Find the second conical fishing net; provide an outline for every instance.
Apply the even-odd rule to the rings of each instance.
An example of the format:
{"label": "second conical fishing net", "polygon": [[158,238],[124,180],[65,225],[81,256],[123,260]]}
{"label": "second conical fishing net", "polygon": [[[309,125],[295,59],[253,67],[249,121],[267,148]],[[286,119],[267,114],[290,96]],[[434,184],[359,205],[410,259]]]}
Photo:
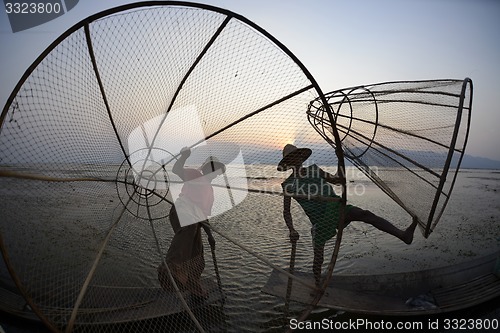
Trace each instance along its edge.
{"label": "second conical fishing net", "polygon": [[[336,128],[340,134],[346,158],[361,170],[390,197],[411,215],[418,218],[424,236],[428,237],[438,222],[443,213],[451,194],[457,173],[464,154],[469,130],[472,107],[472,82],[469,78],[462,80],[437,80],[390,82],[360,86],[338,90],[325,94],[328,103],[335,114]],[[334,147],[336,146],[329,116],[330,109],[325,108],[323,99],[317,99],[309,105],[308,116],[312,126]]]}

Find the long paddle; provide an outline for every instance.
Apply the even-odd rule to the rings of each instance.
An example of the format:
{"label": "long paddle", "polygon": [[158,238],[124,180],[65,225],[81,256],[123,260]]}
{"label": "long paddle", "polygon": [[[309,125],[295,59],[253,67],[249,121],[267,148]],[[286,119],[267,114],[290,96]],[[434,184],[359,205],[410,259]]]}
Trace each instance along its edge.
{"label": "long paddle", "polygon": [[[292,288],[293,280],[291,277],[288,277],[287,289],[285,301],[285,317],[288,318],[289,312],[289,305]],[[296,254],[296,245],[297,241],[293,239],[292,244],[289,273],[293,275],[294,271],[295,258]]]}

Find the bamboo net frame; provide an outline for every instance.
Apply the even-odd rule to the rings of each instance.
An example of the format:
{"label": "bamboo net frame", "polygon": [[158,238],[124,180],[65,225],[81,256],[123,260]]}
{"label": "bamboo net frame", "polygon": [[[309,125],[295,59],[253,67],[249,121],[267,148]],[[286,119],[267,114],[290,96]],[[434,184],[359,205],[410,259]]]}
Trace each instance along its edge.
{"label": "bamboo net frame", "polygon": [[[466,78],[462,80],[436,80],[387,82],[360,86],[333,91],[325,95],[335,113],[336,126],[341,134],[341,139],[346,158],[357,167],[383,191],[413,217],[418,219],[423,235],[427,238],[440,220],[451,194],[462,159],[464,155],[470,126],[472,106],[472,79]],[[332,126],[325,113],[322,103],[318,100],[311,102],[308,111],[309,123],[333,146],[337,145],[331,137]]]}

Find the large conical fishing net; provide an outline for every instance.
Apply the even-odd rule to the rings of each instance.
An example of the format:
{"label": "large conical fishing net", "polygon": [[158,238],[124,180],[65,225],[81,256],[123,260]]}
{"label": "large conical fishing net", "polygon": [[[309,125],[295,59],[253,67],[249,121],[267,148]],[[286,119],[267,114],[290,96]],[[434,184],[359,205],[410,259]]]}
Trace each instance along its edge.
{"label": "large conical fishing net", "polygon": [[[283,217],[283,193],[281,184],[290,173],[276,170],[285,143],[314,149],[308,163],[316,163],[334,174],[343,161],[330,146],[324,150],[324,138],[309,124],[306,114],[308,103],[322,95],[312,77],[286,48],[251,22],[231,12],[207,6],[181,3],[157,2],[122,6],[87,18],[63,34],[28,69],[10,97],[0,117],[0,170],[1,250],[14,285],[9,284],[10,278],[2,271],[2,288],[21,291],[29,306],[52,331],[124,332],[243,331],[283,330],[291,316],[306,316],[321,294],[311,278],[298,278],[287,271],[312,272],[311,223],[294,200],[291,206],[295,228],[302,238],[292,247]],[[180,219],[172,209],[188,181],[172,170],[184,146],[192,149],[183,166],[195,174],[203,164],[225,163],[225,172],[212,181],[214,199],[208,224],[188,224],[189,237],[173,239]],[[324,275],[330,276],[334,259],[335,237],[326,243]],[[300,302],[292,302],[286,289],[304,290]],[[268,282],[272,271],[281,272],[285,281]],[[216,245],[206,233],[205,228],[212,232]],[[197,196],[191,183],[190,195]]]}
{"label": "large conical fishing net", "polygon": [[[325,95],[335,115],[336,127],[341,137],[345,157],[360,169],[388,195],[411,215],[419,219],[419,224],[425,237],[429,236],[438,222],[449,199],[464,152],[469,130],[472,104],[472,80],[441,80],[394,82],[382,83],[348,88],[331,92]],[[321,98],[311,102],[308,112],[310,122],[324,138],[335,147],[335,143],[330,120]]]}
{"label": "large conical fishing net", "polygon": [[[449,198],[466,143],[471,107],[472,83],[453,80],[385,83],[340,90],[324,95],[310,74],[289,50],[255,24],[232,12],[208,6],[173,2],[146,2],[119,7],[85,19],[58,38],[23,75],[2,112],[0,120],[0,247],[8,272],[0,271],[1,290],[20,291],[35,314],[54,332],[199,331],[283,331],[291,318],[305,319],[320,301],[332,274],[340,246],[346,196],[345,178],[336,186],[324,183],[307,184],[305,192],[287,171],[276,170],[286,143],[313,150],[305,165],[313,175],[320,168],[327,172],[345,174],[343,154],[418,221],[427,237],[437,223]],[[322,279],[317,287],[312,274],[314,233],[327,235]],[[311,229],[311,220],[331,221],[332,205],[338,205],[338,232],[333,224]],[[285,220],[288,205],[299,240],[291,242]]]}

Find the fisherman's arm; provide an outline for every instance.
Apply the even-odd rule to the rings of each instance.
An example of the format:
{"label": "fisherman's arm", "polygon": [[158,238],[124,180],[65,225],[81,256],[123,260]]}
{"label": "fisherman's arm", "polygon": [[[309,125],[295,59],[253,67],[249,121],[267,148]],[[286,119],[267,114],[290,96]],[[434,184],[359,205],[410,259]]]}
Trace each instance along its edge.
{"label": "fisherman's arm", "polygon": [[187,159],[190,156],[191,152],[189,148],[185,147],[186,148],[181,149],[180,156],[174,164],[173,169],[172,167],[172,172],[177,175],[183,180],[184,180],[184,166]]}
{"label": "fisherman's arm", "polygon": [[290,209],[291,203],[291,197],[285,194],[284,198],[284,202],[283,215],[285,222],[290,232],[289,236],[291,242],[295,242],[299,239],[299,235],[298,232],[294,229],[293,224],[292,217]]}
{"label": "fisherman's arm", "polygon": [[321,169],[319,169],[319,175],[329,183],[339,185],[343,183],[343,177],[339,175],[338,171],[333,175]]}

